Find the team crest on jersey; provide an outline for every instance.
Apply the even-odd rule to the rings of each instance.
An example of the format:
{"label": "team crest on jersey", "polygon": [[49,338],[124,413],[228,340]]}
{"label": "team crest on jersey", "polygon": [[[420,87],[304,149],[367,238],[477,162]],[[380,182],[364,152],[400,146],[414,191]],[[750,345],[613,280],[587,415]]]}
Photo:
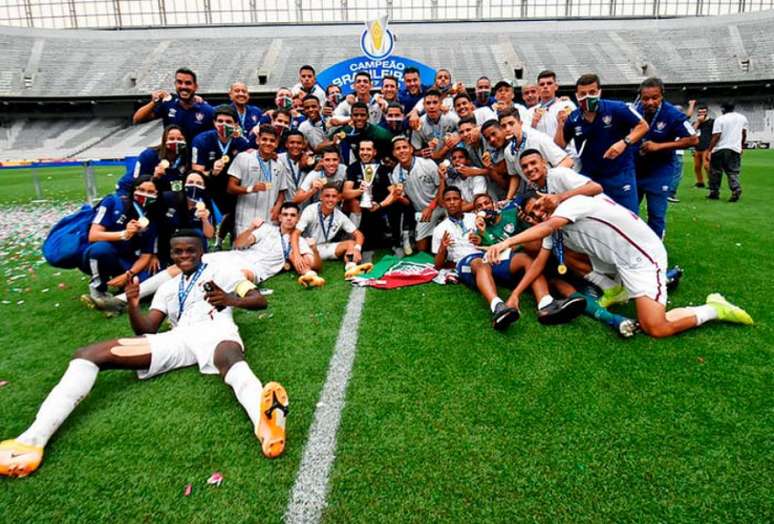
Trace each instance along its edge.
{"label": "team crest on jersey", "polygon": [[254,123],[257,122],[258,119],[256,115],[252,115],[252,120]]}
{"label": "team crest on jersey", "polygon": [[663,131],[666,126],[666,122],[662,121],[659,121],[656,125],[656,130],[659,131]]}
{"label": "team crest on jersey", "polygon": [[509,234],[513,234],[515,230],[515,228],[514,224],[510,223],[504,226],[504,231]]}
{"label": "team crest on jersey", "polygon": [[170,108],[168,114],[168,118],[174,118],[176,114],[176,109],[174,108]]}
{"label": "team crest on jersey", "polygon": [[195,118],[197,122],[202,122],[204,118],[204,114],[200,112],[198,112],[195,114]]}
{"label": "team crest on jersey", "polygon": [[581,136],[583,134],[582,130],[582,126],[576,126],[575,129],[575,133],[577,136]]}
{"label": "team crest on jersey", "polygon": [[603,122],[605,126],[610,126],[612,122],[612,116],[610,115],[605,115],[602,119]]}

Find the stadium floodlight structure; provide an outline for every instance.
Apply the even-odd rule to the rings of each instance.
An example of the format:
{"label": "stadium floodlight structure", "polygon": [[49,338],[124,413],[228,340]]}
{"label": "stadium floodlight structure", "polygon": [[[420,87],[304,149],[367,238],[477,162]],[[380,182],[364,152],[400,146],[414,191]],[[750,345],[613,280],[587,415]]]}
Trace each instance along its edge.
{"label": "stadium floodlight structure", "polygon": [[705,16],[743,13],[774,9],[774,0],[9,0],[0,4],[0,25],[36,28],[99,28],[120,29],[124,28],[217,25],[357,23],[386,14],[395,22],[534,19]]}

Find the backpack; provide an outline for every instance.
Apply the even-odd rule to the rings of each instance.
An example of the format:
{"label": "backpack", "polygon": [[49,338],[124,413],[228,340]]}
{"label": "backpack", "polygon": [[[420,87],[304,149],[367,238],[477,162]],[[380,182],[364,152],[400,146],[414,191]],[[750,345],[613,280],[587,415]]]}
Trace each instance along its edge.
{"label": "backpack", "polygon": [[71,269],[80,267],[83,254],[89,244],[88,237],[90,228],[100,203],[96,205],[84,204],[80,210],[64,217],[51,228],[42,247],[43,256],[50,265],[64,269]]}

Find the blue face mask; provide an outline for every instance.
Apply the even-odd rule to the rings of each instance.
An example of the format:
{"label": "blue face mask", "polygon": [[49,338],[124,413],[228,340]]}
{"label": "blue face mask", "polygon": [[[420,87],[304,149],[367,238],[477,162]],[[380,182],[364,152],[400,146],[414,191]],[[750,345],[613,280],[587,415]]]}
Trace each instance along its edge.
{"label": "blue face mask", "polygon": [[202,201],[205,196],[205,189],[195,185],[185,184],[185,190],[187,198],[193,201]]}

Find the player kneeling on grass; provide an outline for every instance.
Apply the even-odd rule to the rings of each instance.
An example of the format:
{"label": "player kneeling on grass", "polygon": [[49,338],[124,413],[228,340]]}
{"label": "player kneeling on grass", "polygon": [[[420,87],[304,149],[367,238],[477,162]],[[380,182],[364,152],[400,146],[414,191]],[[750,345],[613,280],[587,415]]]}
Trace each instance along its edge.
{"label": "player kneeling on grass", "polygon": [[[291,236],[291,251],[297,259],[294,263],[297,268],[304,267],[303,261],[298,259],[302,253],[300,239],[304,236],[311,247],[318,262],[304,272],[299,279],[299,283],[305,287],[319,287],[326,282],[316,274],[315,266],[320,269],[322,260],[344,259],[345,263],[345,278],[350,279],[369,270],[374,266],[370,263],[361,264],[364,237],[354,224],[337,206],[339,199],[339,190],[335,184],[327,184],[322,188],[319,201],[305,208],[297,225]],[[336,241],[335,239],[341,230],[352,236],[352,239]]]}
{"label": "player kneeling on grass", "polygon": [[[568,322],[582,313],[586,302],[575,297],[564,300],[554,300],[549,293],[547,282],[539,273],[529,279],[525,278],[531,274],[532,259],[524,253],[502,252],[502,257],[491,259],[498,261],[493,264],[484,260],[484,253],[477,248],[480,239],[476,234],[476,218],[474,214],[461,212],[463,202],[460,190],[455,186],[448,186],[443,193],[443,202],[449,216],[433,230],[432,249],[435,254],[435,267],[440,270],[448,261],[455,264],[461,281],[470,287],[478,289],[490,305],[492,313],[492,327],[497,330],[503,330],[520,318],[519,305],[520,295],[527,287],[531,287],[538,305],[538,318],[542,324],[556,324]],[[495,281],[513,287],[517,275],[522,272],[526,272],[506,302],[499,298]]]}
{"label": "player kneeling on grass", "polygon": [[[35,471],[42,460],[44,446],[81,400],[91,391],[100,370],[123,369],[137,370],[138,377],[143,380],[172,370],[197,364],[203,374],[220,374],[231,387],[251,420],[265,456],[272,458],[282,454],[285,444],[285,417],[287,413],[288,397],[281,384],[272,382],[263,387],[244,359],[244,347],[232,315],[232,307],[250,310],[263,309],[268,303],[251,282],[246,281],[240,271],[227,265],[202,263],[202,239],[198,232],[184,229],[171,239],[171,257],[183,273],[162,286],[155,295],[148,314],[142,315],[139,305],[139,287],[136,277],[127,285],[128,311],[132,328],[139,337],[115,339],[94,344],[78,350],[64,375],[42,404],[32,425],[16,439],[0,442],[0,476],[23,477]],[[173,327],[169,332],[156,333],[167,316]]]}
{"label": "player kneeling on grass", "polygon": [[[667,294],[666,281],[667,255],[664,245],[648,225],[636,215],[603,194],[594,197],[574,196],[558,204],[555,199],[544,198],[534,191],[524,197],[524,215],[534,226],[489,248],[487,255],[490,260],[495,259],[505,250],[526,242],[543,239],[543,250],[552,249],[552,234],[561,230],[564,243],[568,248],[588,255],[595,270],[619,276],[628,295],[635,300],[638,320],[643,331],[653,337],[667,337],[695,327],[714,319],[750,325],[754,321],[744,310],[728,302],[718,293],[709,294],[703,306],[679,308],[666,311]],[[538,264],[545,261],[548,257],[538,257]]]}

